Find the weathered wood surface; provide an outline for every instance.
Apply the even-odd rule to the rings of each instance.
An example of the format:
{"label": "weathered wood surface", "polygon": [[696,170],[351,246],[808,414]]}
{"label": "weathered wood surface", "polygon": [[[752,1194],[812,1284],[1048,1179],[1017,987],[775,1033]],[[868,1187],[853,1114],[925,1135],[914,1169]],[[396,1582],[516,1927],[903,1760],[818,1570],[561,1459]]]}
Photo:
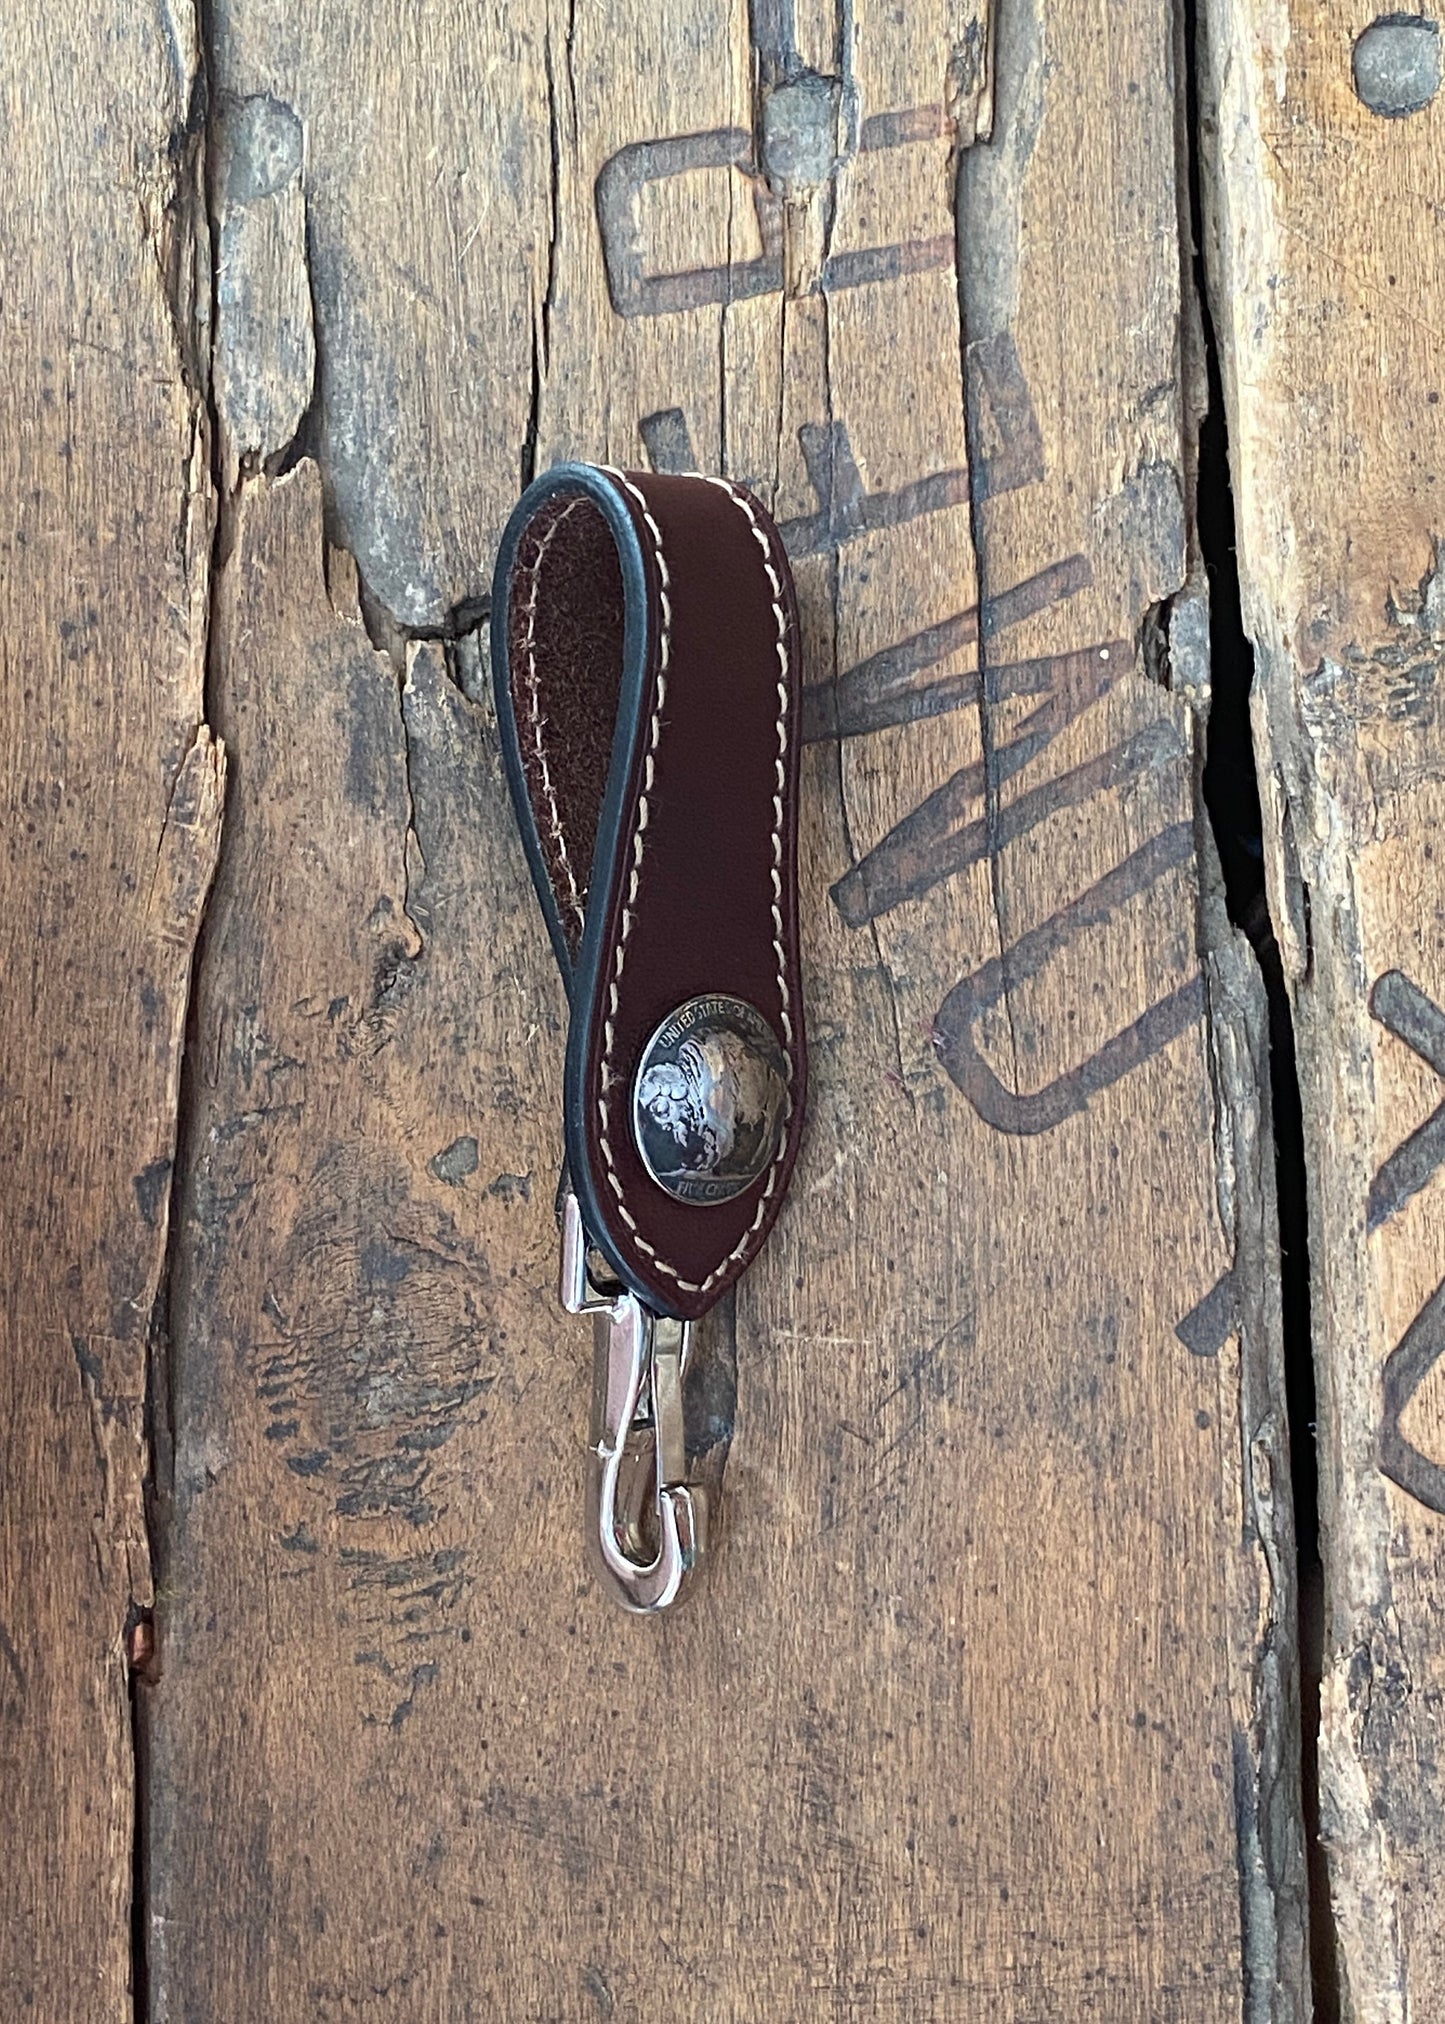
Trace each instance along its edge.
{"label": "weathered wood surface", "polygon": [[[1258,977],[1224,920],[1198,804],[1208,631],[1190,535],[1198,344],[1182,283],[1180,25],[1162,6],[915,6],[520,5],[501,12],[219,1],[200,52],[78,37],[71,103],[112,102],[115,157],[84,155],[106,324],[82,492],[43,416],[5,445],[64,505],[57,555],[39,589],[7,572],[6,665],[23,691],[40,636],[61,672],[15,712],[20,791],[96,781],[67,818],[95,870],[36,973],[46,994],[9,1028],[39,1234],[16,1235],[19,1425],[6,1465],[4,1710],[26,1807],[72,1806],[73,1840],[19,1955],[57,2017],[125,2015],[132,1768],[121,1632],[149,1596],[142,1515],[144,1332],[161,1280],[186,970],[216,828],[219,738],[231,769],[219,869],[194,984],[164,1319],[154,1352],[156,1651],[141,1680],[147,2012],[159,2020],[556,2018],[1293,2020],[1305,2017],[1293,1577]],[[490,555],[520,478],[566,454],[724,471],[753,483],[784,525],[799,577],[809,668],[804,902],[815,1093],[804,1160],[771,1251],[709,1328],[718,1383],[700,1439],[729,1464],[717,1552],[696,1608],[657,1625],[624,1620],[594,1591],[579,1550],[590,1343],[552,1299],[563,1003],[504,801],[482,671]],[[93,689],[61,668],[88,539],[103,625]],[[49,1032],[72,999],[71,959],[94,997],[87,1065],[53,1075]],[[18,935],[52,909],[69,828],[13,877]],[[93,318],[36,268],[33,350],[52,317],[81,360]],[[190,394],[169,315],[193,341],[185,253],[214,256]],[[76,1700],[23,1727],[12,1707],[45,1658]],[[91,1447],[51,1443],[42,1371]],[[210,219],[157,221],[203,181]],[[46,260],[19,178],[17,237]],[[53,1600],[30,1579],[42,1548],[57,1566]],[[18,103],[26,51],[0,53]]]}
{"label": "weathered wood surface", "polygon": [[1445,517],[1445,392],[1440,305],[1445,286],[1445,155],[1438,24],[1340,6],[1211,1],[1206,40],[1216,305],[1228,378],[1245,618],[1258,657],[1257,733],[1272,906],[1296,1013],[1308,1161],[1325,1583],[1320,1779],[1345,2014],[1363,2024],[1400,2024],[1445,2013],[1445,1833],[1440,1804],[1440,1713],[1445,1687],[1445,1460],[1440,1361],[1445,1232],[1439,1080],[1445,1065],[1445,914],[1439,892],[1445,746],[1438,681],[1445,631],[1439,540]]}
{"label": "weathered wood surface", "polygon": [[[1274,1714],[1262,1653],[1288,1661],[1288,1565],[1273,1588],[1255,1522],[1267,1324],[1246,1333],[1232,1222],[1265,1209],[1229,1182],[1249,1076],[1211,1088],[1196,876],[1173,24],[1130,8],[1104,40],[1061,11],[991,24],[922,6],[902,20],[585,7],[432,18],[422,41],[384,8],[345,75],[320,15],[218,10],[214,76],[232,105],[292,134],[307,230],[255,238],[266,300],[301,301],[276,245],[306,253],[318,323],[313,447],[383,655],[352,609],[322,484],[257,468],[286,449],[221,415],[251,459],[224,503],[214,714],[237,757],[221,880],[197,993],[194,1102],[173,1295],[174,1499],[153,1707],[152,2000],[158,2015],[1234,2017],[1247,1979],[1293,2016],[1300,1925],[1287,1837],[1272,1831]],[[578,1558],[588,1352],[549,1298],[561,1006],[500,791],[479,644],[405,644],[416,625],[455,630],[485,586],[497,525],[523,469],[565,454],[723,468],[756,484],[784,524],[798,565],[812,680],[806,912],[816,1082],[807,1154],[780,1234],[728,1321],[740,1386],[723,1531],[702,1606],[638,1627],[609,1611]],[[1211,962],[1220,1044],[1248,1051],[1250,993],[1226,940]],[[245,423],[295,407],[294,388],[248,389]]]}
{"label": "weathered wood surface", "polygon": [[210,528],[206,417],[191,375],[192,158],[186,136],[191,60],[124,0],[91,10],[83,31],[38,9],[11,10],[0,45],[0,680],[6,1013],[0,1024],[4,1296],[0,1364],[0,2016],[66,2024],[130,2016],[134,1785],[129,1684],[130,1641],[153,1596],[143,1500],[147,1345],[164,1264],[188,970],[220,823],[221,754],[201,719]]}

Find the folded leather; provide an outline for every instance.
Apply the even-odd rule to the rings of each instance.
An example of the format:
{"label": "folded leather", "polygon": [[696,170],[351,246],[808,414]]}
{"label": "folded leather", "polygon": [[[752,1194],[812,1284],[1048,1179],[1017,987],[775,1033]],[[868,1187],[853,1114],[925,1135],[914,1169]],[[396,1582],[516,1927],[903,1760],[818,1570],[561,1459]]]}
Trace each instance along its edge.
{"label": "folded leather", "polygon": [[[796,899],[799,666],[797,614],[790,575],[777,531],[756,499],[727,481],[566,464],[535,481],[512,514],[496,565],[491,636],[499,727],[520,829],[570,1001],[564,1116],[567,1164],[588,1234],[620,1279],[656,1312],[691,1320],[711,1306],[755,1258],[777,1214],[797,1152],[806,1084]],[[650,1172],[636,1133],[634,1098],[644,1051],[670,1016],[697,999],[740,1000],[760,1016],[781,1054],[781,1122],[757,1178],[728,1200],[680,1201]]]}

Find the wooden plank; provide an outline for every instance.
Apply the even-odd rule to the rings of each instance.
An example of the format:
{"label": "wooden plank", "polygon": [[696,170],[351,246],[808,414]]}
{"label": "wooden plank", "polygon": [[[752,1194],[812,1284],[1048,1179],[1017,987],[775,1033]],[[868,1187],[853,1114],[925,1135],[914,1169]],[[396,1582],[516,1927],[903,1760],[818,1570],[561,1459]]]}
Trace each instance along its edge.
{"label": "wooden plank", "polygon": [[0,386],[0,713],[5,729],[0,801],[5,900],[0,959],[10,987],[0,1046],[5,1168],[0,1383],[0,1865],[0,2015],[86,2024],[130,2017],[134,1772],[129,1660],[143,1651],[152,1589],[145,1511],[147,1347],[162,1283],[189,963],[220,824],[221,754],[201,718],[210,529],[206,413],[193,377],[192,207],[196,161],[187,124],[196,57],[184,8],[163,28],[121,0],[92,9],[13,9],[0,42]]}
{"label": "wooden plank", "polygon": [[[1288,1731],[1293,1617],[1256,983],[1195,860],[1197,735],[1208,683],[1190,564],[1172,20],[1131,3],[1099,23],[1058,10],[768,8],[517,7],[504,26],[369,8],[365,38],[337,38],[335,14],[231,0],[218,11],[214,74],[229,99],[302,124],[306,230],[224,231],[217,302],[273,303],[289,334],[275,380],[234,362],[221,440],[247,445],[223,505],[212,714],[237,758],[237,788],[198,992],[195,1098],[173,1293],[175,1474],[164,1516],[162,1678],[152,1700],[152,1999],[156,2016],[652,2017],[1201,2020],[1301,2016],[1298,1828]],[[731,1447],[722,1532],[704,1596],[677,1620],[638,1626],[605,1607],[581,1565],[579,1528],[589,1346],[551,1303],[562,1004],[508,820],[472,621],[518,472],[568,454],[725,469],[760,488],[796,558],[811,671],[804,849],[815,1092],[804,1163],[770,1253],[711,1327],[713,1467]],[[315,303],[319,393],[289,476],[285,464],[302,292]]]}
{"label": "wooden plank", "polygon": [[1436,867],[1445,755],[1436,692],[1443,627],[1438,547],[1445,454],[1438,308],[1445,271],[1438,219],[1445,188],[1438,25],[1395,14],[1372,26],[1367,9],[1212,0],[1206,40],[1216,310],[1227,377],[1246,622],[1257,656],[1256,720],[1271,905],[1295,1012],[1306,1135],[1325,1590],[1319,1781],[1345,2015],[1372,2024],[1438,2015],[1445,2001],[1438,1713],[1445,1670],[1438,1319],[1445,1244],[1436,1113],[1445,995],[1445,941]]}

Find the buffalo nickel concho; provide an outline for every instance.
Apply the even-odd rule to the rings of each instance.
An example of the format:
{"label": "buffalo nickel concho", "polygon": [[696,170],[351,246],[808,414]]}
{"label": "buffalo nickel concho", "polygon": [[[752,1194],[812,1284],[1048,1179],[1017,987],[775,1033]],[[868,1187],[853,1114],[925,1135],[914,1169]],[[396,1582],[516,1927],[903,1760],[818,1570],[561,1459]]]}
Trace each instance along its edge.
{"label": "buffalo nickel concho", "polygon": [[787,1115],[788,1068],[780,1043],[764,1017],[748,1002],[727,995],[707,995],[688,1000],[661,1023],[644,1048],[633,1087],[633,1130],[639,1152],[652,1179],[672,1197],[693,1204],[720,1204],[735,1198],[765,1173],[776,1152]]}

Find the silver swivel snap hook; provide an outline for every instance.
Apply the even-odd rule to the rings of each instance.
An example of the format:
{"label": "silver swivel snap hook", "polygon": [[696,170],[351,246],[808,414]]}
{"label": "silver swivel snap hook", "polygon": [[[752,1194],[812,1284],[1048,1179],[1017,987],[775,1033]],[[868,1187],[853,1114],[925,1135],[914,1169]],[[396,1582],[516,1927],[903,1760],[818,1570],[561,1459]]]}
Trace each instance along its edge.
{"label": "silver swivel snap hook", "polygon": [[587,1528],[594,1560],[617,1600],[635,1614],[667,1609],[683,1596],[705,1550],[706,1500],[703,1490],[687,1485],[683,1395],[691,1332],[689,1323],[653,1314],[633,1293],[619,1286],[598,1286],[589,1271],[587,1238],[576,1198],[568,1188],[562,1198],[561,1304],[567,1312],[593,1314],[595,1354]]}

